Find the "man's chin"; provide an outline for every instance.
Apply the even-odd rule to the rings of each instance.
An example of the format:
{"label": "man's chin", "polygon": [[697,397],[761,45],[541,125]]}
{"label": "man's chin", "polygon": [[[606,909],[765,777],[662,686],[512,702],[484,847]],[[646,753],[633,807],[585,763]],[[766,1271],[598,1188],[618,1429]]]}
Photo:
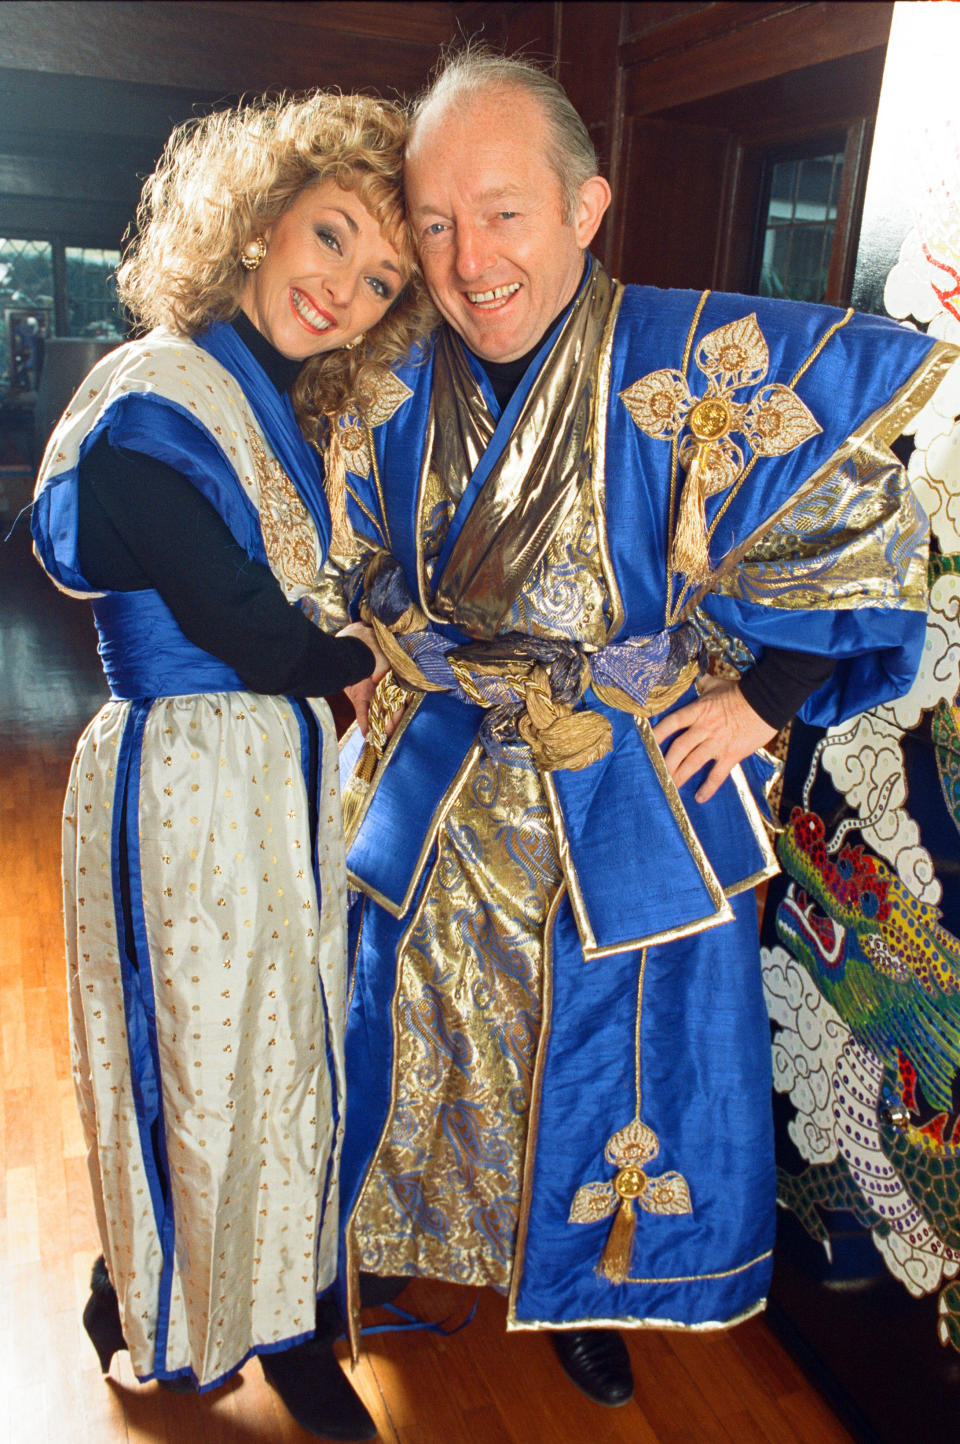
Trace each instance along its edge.
{"label": "man's chin", "polygon": [[530,345],[518,340],[515,328],[497,325],[491,321],[485,322],[481,320],[459,327],[455,327],[472,351],[483,360],[498,363],[504,363],[518,358],[530,349]]}
{"label": "man's chin", "polygon": [[522,346],[522,338],[518,339],[518,317],[503,314],[511,306],[509,302],[495,312],[483,313],[478,308],[442,310],[445,318],[470,349],[483,360],[494,362],[505,362],[523,355],[529,347]]}

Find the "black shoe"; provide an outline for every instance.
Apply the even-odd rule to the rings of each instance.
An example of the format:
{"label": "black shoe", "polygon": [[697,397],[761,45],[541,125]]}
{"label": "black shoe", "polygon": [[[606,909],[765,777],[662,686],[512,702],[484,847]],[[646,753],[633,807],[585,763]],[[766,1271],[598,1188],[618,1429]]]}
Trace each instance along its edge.
{"label": "black shoe", "polygon": [[332,1340],[327,1337],[316,1337],[282,1351],[259,1355],[265,1377],[279,1395],[292,1416],[303,1429],[321,1439],[345,1441],[365,1441],[377,1438],[376,1425],[346,1377],[333,1353]]}
{"label": "black shoe", "polygon": [[560,1362],[568,1377],[586,1395],[597,1403],[612,1407],[626,1404],[633,1396],[634,1383],[626,1345],[618,1333],[610,1329],[552,1331],[550,1336]]}
{"label": "black shoe", "polygon": [[382,1276],[361,1272],[359,1276],[360,1308],[376,1307],[389,1304],[401,1294],[411,1281],[409,1277],[391,1276]]}
{"label": "black shoe", "polygon": [[[113,1355],[128,1349],[123,1335],[117,1296],[106,1270],[104,1257],[100,1255],[94,1263],[91,1275],[91,1294],[83,1310],[82,1321],[86,1331],[97,1352],[103,1375],[108,1373]],[[168,1392],[182,1394],[196,1391],[196,1385],[191,1377],[180,1376],[156,1381]]]}
{"label": "black shoe", "polygon": [[101,1254],[94,1263],[91,1275],[91,1293],[82,1313],[83,1325],[97,1353],[103,1374],[107,1375],[114,1353],[125,1350],[127,1346],[123,1336],[117,1297],[106,1270],[104,1258]]}

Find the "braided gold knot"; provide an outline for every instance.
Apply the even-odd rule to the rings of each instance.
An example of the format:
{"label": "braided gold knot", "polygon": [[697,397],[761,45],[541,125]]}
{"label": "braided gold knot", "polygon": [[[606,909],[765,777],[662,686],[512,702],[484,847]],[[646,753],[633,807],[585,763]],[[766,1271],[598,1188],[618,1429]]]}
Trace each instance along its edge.
{"label": "braided gold knot", "polygon": [[612,729],[609,721],[599,713],[589,710],[574,711],[570,704],[554,699],[549,675],[545,668],[537,665],[525,687],[525,711],[517,722],[518,733],[530,747],[535,763],[543,770],[567,769],[578,770],[587,767],[610,751],[612,746]]}
{"label": "braided gold knot", "polygon": [[394,678],[392,671],[388,671],[382,676],[377,684],[369,705],[368,716],[368,730],[366,741],[372,748],[378,758],[382,757],[388,740],[388,727],[394,712],[405,708],[409,694]]}

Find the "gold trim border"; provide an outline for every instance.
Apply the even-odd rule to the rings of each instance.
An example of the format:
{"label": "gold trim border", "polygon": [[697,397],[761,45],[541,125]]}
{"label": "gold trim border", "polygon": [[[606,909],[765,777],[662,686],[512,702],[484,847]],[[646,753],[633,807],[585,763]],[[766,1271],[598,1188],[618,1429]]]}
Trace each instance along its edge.
{"label": "gold trim border", "polygon": [[[373,777],[368,785],[367,792],[354,817],[350,826],[345,832],[345,849],[347,853],[353,844],[371,804],[372,800],[383,777],[385,768],[400,738],[410,724],[426,694],[410,694],[402,716],[383,753]],[[341,756],[343,747],[358,725],[354,720],[346,730],[341,741]]]}
{"label": "gold trim border", "polygon": [[615,280],[613,298],[599,348],[592,426],[592,463],[590,480],[600,562],[610,602],[610,616],[607,632],[608,640],[619,632],[625,620],[625,612],[610,551],[606,520],[606,434],[609,421],[609,402],[614,334],[625,290],[621,282]]}
{"label": "gold trim border", "polygon": [[[547,1330],[554,1331],[609,1327],[617,1329],[655,1329],[679,1331],[690,1333],[720,1332],[735,1327],[765,1310],[768,1301],[766,1296],[728,1320],[706,1321],[694,1325],[675,1320],[621,1316],[606,1318],[591,1317],[572,1321],[542,1321],[518,1322],[508,1314],[506,1327],[508,1332],[536,1331]],[[759,1262],[762,1258],[769,1257],[769,1252],[753,1262]]]}
{"label": "gold trim border", "polygon": [[741,765],[737,763],[731,770],[729,776],[734,785],[763,857],[763,866],[758,872],[725,888],[725,896],[729,899],[753,888],[779,874],[781,870],[762,814],[743,773]]}
{"label": "gold trim border", "polygon": [[546,1053],[552,1029],[553,987],[553,942],[556,919],[567,892],[565,884],[561,882],[550,905],[544,927],[544,940],[542,968],[541,1023],[534,1074],[532,1079],[526,1144],[523,1161],[520,1207],[511,1268],[507,1307],[507,1328],[514,1326],[516,1297],[523,1271],[532,1197],[534,1170]]}
{"label": "gold trim border", "polygon": [[369,1183],[376,1170],[378,1160],[393,1122],[396,1107],[399,1052],[399,1002],[402,989],[402,977],[401,958],[420,917],[424,901],[422,898],[409,923],[399,939],[394,954],[394,985],[390,1008],[392,1037],[394,1041],[391,1069],[390,1094],[382,1129],[376,1145],[371,1152],[367,1169],[345,1227],[345,1271],[347,1290],[347,1333],[353,1365],[359,1361],[360,1334],[359,1261],[355,1231],[357,1215],[362,1207]]}

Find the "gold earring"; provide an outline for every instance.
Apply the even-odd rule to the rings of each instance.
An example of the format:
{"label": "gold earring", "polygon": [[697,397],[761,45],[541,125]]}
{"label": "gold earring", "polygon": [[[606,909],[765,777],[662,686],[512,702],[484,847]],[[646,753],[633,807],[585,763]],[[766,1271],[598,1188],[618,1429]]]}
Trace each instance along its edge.
{"label": "gold earring", "polygon": [[345,343],[343,349],[348,350],[353,350],[362,344],[365,339],[365,334],[362,333],[349,343]]}
{"label": "gold earring", "polygon": [[248,271],[255,271],[259,266],[267,253],[267,244],[265,239],[261,234],[244,244],[240,258],[241,265]]}

